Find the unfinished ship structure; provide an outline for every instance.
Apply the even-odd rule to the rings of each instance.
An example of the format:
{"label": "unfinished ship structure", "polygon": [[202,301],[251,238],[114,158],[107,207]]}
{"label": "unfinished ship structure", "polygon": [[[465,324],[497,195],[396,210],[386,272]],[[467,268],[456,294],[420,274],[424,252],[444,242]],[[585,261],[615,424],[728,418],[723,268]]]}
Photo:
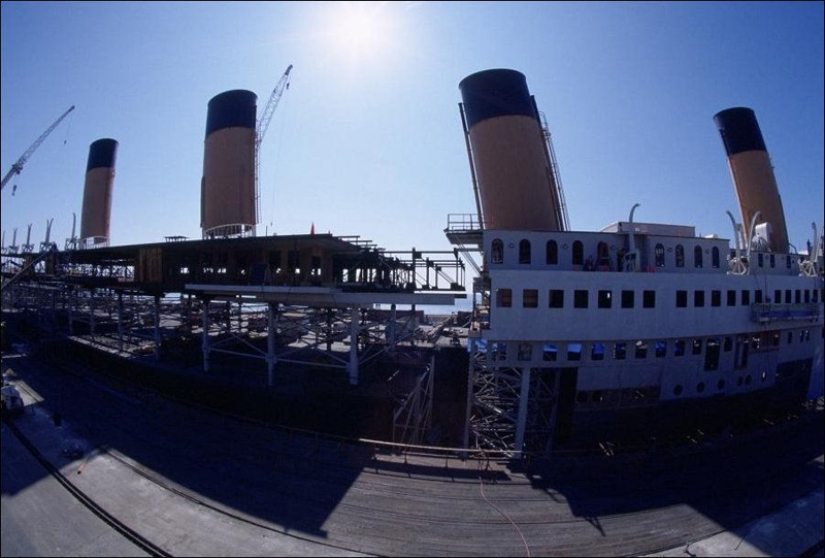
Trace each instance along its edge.
{"label": "unfinished ship structure", "polygon": [[697,236],[694,226],[634,221],[635,203],[626,217],[595,232],[570,229],[550,135],[521,72],[498,68],[474,74],[461,81],[462,109],[478,213],[450,216],[445,233],[455,246],[482,254],[480,273],[474,284],[474,317],[468,340],[470,357],[464,445],[545,455],[573,440],[651,442],[676,432],[743,425],[789,409],[823,394],[823,283],[820,235],[813,224],[811,252],[803,255],[790,248],[780,196],[761,132],[753,110],[737,106],[714,115],[740,204],[741,222],[730,215],[733,240]]}
{"label": "unfinished ship structure", "polygon": [[[40,337],[65,339],[114,356],[120,362],[179,363],[214,376],[220,369],[228,380],[255,379],[254,390],[281,393],[279,421],[290,420],[289,409],[304,417],[310,408],[329,419],[320,428],[367,409],[363,422],[342,434],[380,437],[400,444],[441,444],[465,450],[546,456],[570,447],[598,447],[606,441],[644,444],[701,428],[736,427],[794,408],[823,394],[823,282],[820,237],[814,224],[812,249],[805,255],[791,250],[775,178],[754,112],[738,106],[715,115],[740,204],[741,223],[730,213],[732,240],[697,236],[694,226],[634,221],[635,203],[626,218],[597,231],[572,230],[548,128],[521,72],[495,68],[470,75],[460,82],[461,110],[476,208],[475,214],[449,216],[445,233],[453,249],[389,251],[359,237],[318,234],[256,236],[258,147],[262,136],[254,92],[230,90],[209,101],[201,189],[201,239],[168,236],[161,242],[117,247],[108,239],[116,140],[94,142],[89,158],[81,240],[71,239],[63,251],[46,241],[38,252],[3,248],[3,319],[38,328]],[[459,312],[430,325],[421,309],[429,305],[452,305],[465,294],[465,265],[472,267],[472,311],[463,322]],[[323,399],[312,379],[326,378]]]}

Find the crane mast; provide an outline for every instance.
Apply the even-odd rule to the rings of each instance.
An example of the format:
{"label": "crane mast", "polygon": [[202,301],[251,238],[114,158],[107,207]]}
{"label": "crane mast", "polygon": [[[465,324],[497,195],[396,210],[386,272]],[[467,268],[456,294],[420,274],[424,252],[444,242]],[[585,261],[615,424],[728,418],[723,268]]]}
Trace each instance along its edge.
{"label": "crane mast", "polygon": [[270,96],[258,122],[256,127],[255,160],[255,173],[256,223],[260,217],[260,192],[259,188],[260,152],[260,147],[268,128],[277,105],[285,89],[288,89],[289,85],[288,81],[290,72],[293,66],[290,64],[275,87]]}
{"label": "crane mast", "polygon": [[75,106],[73,104],[69,109],[62,114],[27,150],[11,167],[11,168],[2,180],[2,186],[0,186],[0,190],[2,190],[14,175],[20,174],[23,169],[23,167],[29,158],[48,136],[62,121],[68,114],[74,110]]}

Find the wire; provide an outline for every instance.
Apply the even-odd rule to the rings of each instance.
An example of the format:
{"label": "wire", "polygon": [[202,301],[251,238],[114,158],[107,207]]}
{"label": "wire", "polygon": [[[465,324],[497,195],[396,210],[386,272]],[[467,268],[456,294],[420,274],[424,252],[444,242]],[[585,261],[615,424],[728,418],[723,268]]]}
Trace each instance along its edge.
{"label": "wire", "polygon": [[[487,503],[507,520],[515,528],[519,535],[525,548],[526,556],[529,558],[531,557],[529,546],[518,524],[512,520],[512,518],[490,501],[487,497],[484,491],[484,481],[480,469],[479,471],[480,489],[482,497]],[[481,462],[479,460],[479,467]]]}

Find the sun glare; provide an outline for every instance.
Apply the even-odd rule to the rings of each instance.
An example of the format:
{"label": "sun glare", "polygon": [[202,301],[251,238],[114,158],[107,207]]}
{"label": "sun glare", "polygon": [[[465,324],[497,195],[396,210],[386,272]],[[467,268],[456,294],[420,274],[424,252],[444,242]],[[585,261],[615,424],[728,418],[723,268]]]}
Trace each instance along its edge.
{"label": "sun glare", "polygon": [[341,50],[341,54],[349,56],[366,57],[373,58],[382,54],[390,45],[389,19],[382,2],[342,2],[333,23],[333,34],[337,48]]}

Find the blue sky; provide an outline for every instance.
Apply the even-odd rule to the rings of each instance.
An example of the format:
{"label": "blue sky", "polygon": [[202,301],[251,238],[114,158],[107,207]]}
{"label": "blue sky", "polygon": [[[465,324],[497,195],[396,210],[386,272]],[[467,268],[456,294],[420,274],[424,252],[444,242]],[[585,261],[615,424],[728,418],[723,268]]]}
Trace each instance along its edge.
{"label": "blue sky", "polygon": [[792,243],[803,250],[813,221],[823,222],[823,2],[615,2],[329,2],[2,2],[2,7],[2,174],[71,105],[78,107],[30,158],[22,173],[2,191],[2,226],[9,246],[14,227],[22,244],[30,222],[35,245],[44,239],[46,219],[55,218],[51,237],[61,246],[71,232],[73,211],[80,217],[88,145],[108,136],[119,141],[112,213],[111,244],[120,245],[162,241],[165,235],[199,236],[200,187],[207,102],[230,88],[255,91],[260,112],[287,66],[293,64],[291,86],[281,99],[262,147],[260,234],[304,234],[314,222],[317,232],[360,236],[388,249],[450,250],[443,233],[449,213],[471,213],[475,207],[459,111],[459,81],[476,71],[506,67],[523,72],[552,133],[572,227],[593,231],[626,217],[635,202],[637,221],[694,225],[698,233],[731,237],[726,209],[740,215],[724,152],[713,121],[715,112],[738,105],[754,109],[775,169]]}

